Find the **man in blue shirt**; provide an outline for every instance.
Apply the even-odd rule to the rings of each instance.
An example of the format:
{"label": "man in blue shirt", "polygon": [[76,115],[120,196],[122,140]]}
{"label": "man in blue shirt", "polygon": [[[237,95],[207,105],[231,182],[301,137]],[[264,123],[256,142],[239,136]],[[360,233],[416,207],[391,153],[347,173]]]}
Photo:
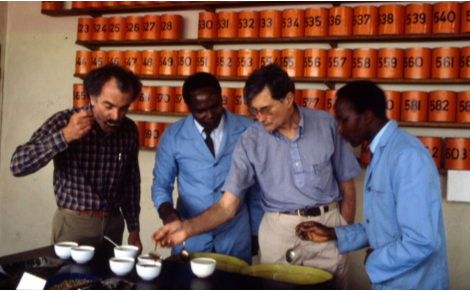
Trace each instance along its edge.
{"label": "man in blue shirt", "polygon": [[[196,73],[188,78],[183,85],[183,97],[191,113],[189,116],[167,127],[161,137],[157,148],[154,171],[154,178],[152,188],[152,199],[165,225],[173,221],[186,220],[198,215],[218,201],[222,196],[221,189],[229,171],[233,152],[237,141],[242,133],[252,124],[252,120],[231,113],[222,107],[221,88],[216,78],[208,73]],[[259,225],[263,212],[260,205],[259,185],[254,185],[246,199],[236,208],[234,218],[209,232],[187,239],[185,245],[189,252],[215,252],[237,257],[251,264],[252,252],[251,244],[253,244],[253,251],[257,254],[258,242],[257,238]],[[172,194],[174,187],[175,176],[178,183],[178,198],[176,210],[173,207]],[[172,248],[172,254],[177,254],[183,246],[179,245]]]}
{"label": "man in blue shirt", "polygon": [[386,103],[384,93],[374,83],[363,81],[348,83],[337,92],[337,100],[334,108],[339,132],[354,146],[358,146],[364,141],[369,141],[372,155],[371,162],[367,169],[364,190],[364,223],[332,228],[309,222],[300,224],[296,229],[302,239],[320,242],[335,240],[340,253],[345,253],[366,247],[370,247],[367,252],[365,267],[371,281],[373,289],[449,289],[449,283],[445,235],[444,229],[439,178],[434,162],[428,152],[419,140],[398,127],[395,121],[389,121],[385,114]]}
{"label": "man in blue shirt", "polygon": [[[295,85],[284,70],[274,65],[270,65],[253,72],[245,85],[244,96],[253,115],[259,120],[242,134],[234,151],[231,168],[222,190],[224,194],[217,204],[193,219],[170,224],[155,233],[153,237],[154,241],[164,246],[173,246],[194,235],[207,232],[232,218],[240,202],[244,200],[248,188],[258,182],[261,188],[261,201],[265,214],[260,226],[259,236],[261,264],[287,264],[285,253],[296,243],[295,227],[300,223],[306,221],[316,221],[333,227],[353,222],[355,211],[355,191],[353,179],[361,170],[347,143],[336,132],[336,122],[332,115],[323,111],[306,109],[296,105],[294,101]],[[347,256],[341,256],[334,243],[322,244],[303,242],[296,245],[294,249],[296,253],[293,264],[315,267],[329,271],[334,275],[333,288],[347,288]]]}

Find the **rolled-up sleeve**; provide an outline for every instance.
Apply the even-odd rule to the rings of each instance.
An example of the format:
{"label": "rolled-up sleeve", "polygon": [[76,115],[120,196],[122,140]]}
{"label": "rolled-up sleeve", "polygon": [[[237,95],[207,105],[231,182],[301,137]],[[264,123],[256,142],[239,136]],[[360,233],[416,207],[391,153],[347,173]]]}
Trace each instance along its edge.
{"label": "rolled-up sleeve", "polygon": [[336,245],[341,254],[343,254],[360,249],[364,248],[369,246],[369,243],[365,228],[362,222],[358,224],[348,225],[334,228],[336,233],[337,239],[335,242]]}
{"label": "rolled-up sleeve", "polygon": [[242,134],[234,150],[232,157],[231,167],[229,173],[227,177],[224,185],[222,188],[222,192],[228,192],[234,195],[242,201],[244,200],[247,189],[253,185],[256,181],[254,168],[249,161],[246,149],[244,145],[244,137],[246,133]]}

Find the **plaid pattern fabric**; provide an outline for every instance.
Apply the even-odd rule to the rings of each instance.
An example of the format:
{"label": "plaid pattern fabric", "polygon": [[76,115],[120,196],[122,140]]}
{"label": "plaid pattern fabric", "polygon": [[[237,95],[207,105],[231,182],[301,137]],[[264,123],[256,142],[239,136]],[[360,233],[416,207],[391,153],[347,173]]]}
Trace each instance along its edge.
{"label": "plaid pattern fabric", "polygon": [[[126,117],[121,126],[116,132],[109,134],[104,133],[96,122],[91,129],[81,140],[74,141],[67,145],[63,136],[62,131],[73,114],[84,108],[75,108],[57,113],[47,120],[33,135],[29,142],[18,147],[12,157],[10,168],[14,176],[24,176],[35,172],[46,165],[52,158],[54,162],[54,174],[53,181],[57,206],[78,211],[85,210],[108,211],[114,210],[120,207],[126,220],[129,232],[139,230],[140,196],[140,174],[138,162],[139,140],[137,127],[134,122]],[[83,109],[90,110],[90,103]]]}

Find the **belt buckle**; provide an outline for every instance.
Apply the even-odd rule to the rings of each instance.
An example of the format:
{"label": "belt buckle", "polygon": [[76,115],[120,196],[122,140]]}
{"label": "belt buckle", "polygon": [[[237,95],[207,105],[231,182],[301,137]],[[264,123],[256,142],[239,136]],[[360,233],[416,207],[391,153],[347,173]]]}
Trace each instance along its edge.
{"label": "belt buckle", "polygon": [[[310,215],[304,216],[306,215],[301,215],[300,210],[299,208],[297,211],[298,216],[300,217],[307,218],[311,218],[311,216]],[[307,210],[310,208],[308,207],[304,208]]]}

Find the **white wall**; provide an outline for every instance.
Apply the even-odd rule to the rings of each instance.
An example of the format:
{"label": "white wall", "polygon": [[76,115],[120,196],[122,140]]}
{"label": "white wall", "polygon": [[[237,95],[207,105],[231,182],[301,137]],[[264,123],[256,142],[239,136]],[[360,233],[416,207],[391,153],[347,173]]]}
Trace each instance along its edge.
{"label": "white wall", "polygon": [[[73,77],[74,69],[75,51],[85,49],[75,44],[78,17],[51,17],[40,14],[41,2],[0,2],[0,43],[2,47],[2,69],[3,91],[0,82],[0,101],[3,96],[0,155],[0,256],[49,245],[52,216],[56,208],[52,184],[52,163],[34,174],[21,178],[14,178],[9,171],[10,159],[16,147],[29,139],[34,131],[52,114],[63,109],[72,107],[72,87],[74,83],[81,83],[80,79]],[[444,215],[447,239],[451,288],[456,289],[469,289],[468,277],[470,270],[470,254],[467,250],[470,233],[470,205],[465,203],[450,203],[445,201],[446,176],[441,176]],[[151,249],[150,235],[162,225],[150,197],[154,153],[149,151],[141,151],[139,158],[142,178],[141,223],[141,236],[145,253]],[[367,289],[371,286],[363,265],[364,250],[351,253],[350,267],[354,288]],[[400,43],[340,44],[340,47],[355,48],[410,47],[468,46],[469,42],[441,43]],[[383,89],[402,91],[414,89],[428,91],[444,89],[455,91],[470,91],[469,85],[425,85],[383,85]],[[458,130],[421,128],[408,130],[415,135],[451,137],[470,137],[469,130]],[[174,12],[184,16],[184,38],[196,38],[198,10]],[[355,180],[358,195],[356,221],[362,221],[362,191],[365,170]],[[270,48],[282,48],[288,45],[244,45],[217,45],[213,49]],[[165,117],[130,115],[133,120],[172,122],[179,119],[175,117]],[[165,85],[176,86],[182,85],[182,81],[143,81],[144,85],[153,86]],[[299,89],[327,89],[323,84],[298,84]],[[160,49],[202,49],[198,46],[164,46]],[[222,82],[222,87],[243,87],[243,82]],[[288,46],[302,49],[313,47],[309,44],[294,44]],[[314,47],[329,48],[324,44],[313,44]],[[272,7],[281,11],[285,6]],[[267,7],[259,7],[252,10],[263,10]],[[151,47],[140,47],[136,50],[148,49]],[[302,4],[299,8],[312,7]],[[235,11],[251,9],[241,8]],[[169,255],[168,249],[164,254]]]}

